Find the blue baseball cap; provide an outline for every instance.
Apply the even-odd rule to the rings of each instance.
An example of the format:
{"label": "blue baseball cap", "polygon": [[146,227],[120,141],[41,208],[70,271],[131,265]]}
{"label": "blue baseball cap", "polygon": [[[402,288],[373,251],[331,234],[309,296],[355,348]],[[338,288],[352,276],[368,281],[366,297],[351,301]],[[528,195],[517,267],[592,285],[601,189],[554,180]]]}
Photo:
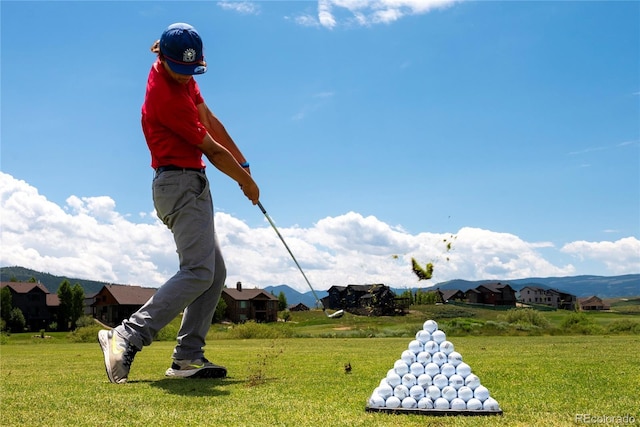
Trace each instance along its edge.
{"label": "blue baseball cap", "polygon": [[202,40],[194,27],[185,23],[174,23],[167,28],[162,34],[160,41],[160,51],[166,60],[169,67],[175,73],[186,75],[202,74],[207,71],[206,62],[204,61],[203,46]]}

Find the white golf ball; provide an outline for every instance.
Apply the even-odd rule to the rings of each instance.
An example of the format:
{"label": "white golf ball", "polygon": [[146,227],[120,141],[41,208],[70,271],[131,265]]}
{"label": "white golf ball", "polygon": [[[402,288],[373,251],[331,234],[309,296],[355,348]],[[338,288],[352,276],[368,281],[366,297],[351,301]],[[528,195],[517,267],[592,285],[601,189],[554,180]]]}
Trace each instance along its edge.
{"label": "white golf ball", "polygon": [[436,342],[437,344],[441,344],[442,342],[446,341],[446,334],[441,330],[437,330],[432,333],[432,340]]}
{"label": "white golf ball", "polygon": [[386,400],[387,399],[391,396],[393,395],[393,388],[389,385],[385,383],[384,386],[382,383],[378,388],[378,392],[377,392],[380,396]]}
{"label": "white golf ball", "polygon": [[437,398],[441,397],[441,389],[434,385],[430,385],[425,391],[425,396],[431,398],[434,402]]}
{"label": "white golf ball", "polygon": [[432,385],[432,377],[428,374],[425,373],[417,377],[417,385],[420,386],[425,389],[430,385]]}
{"label": "white golf ball", "polygon": [[449,376],[449,385],[453,387],[457,390],[458,390],[464,386],[464,379],[460,376],[456,374]]}
{"label": "white golf ball", "polygon": [[409,395],[418,401],[425,396],[425,391],[423,387],[419,385],[415,385],[411,387],[409,391]]}
{"label": "white golf ball", "polygon": [[401,376],[402,376],[409,372],[409,367],[405,362],[401,360],[397,360],[394,364],[394,369],[397,374]]}
{"label": "white golf ball", "polygon": [[439,351],[440,351],[448,355],[454,351],[454,345],[449,341],[443,341],[443,342],[439,344]]}
{"label": "white golf ball", "polygon": [[431,362],[431,355],[432,354],[427,351],[422,351],[417,355],[416,360],[416,361],[420,363],[424,366],[426,366],[426,364]]}
{"label": "white golf ball", "polygon": [[432,377],[440,373],[440,368],[436,363],[432,362],[429,362],[425,367],[425,373],[431,376]]}
{"label": "white golf ball", "polygon": [[402,384],[400,384],[394,388],[393,395],[399,399],[401,400],[409,396],[409,388]]}
{"label": "white golf ball", "polygon": [[439,344],[434,341],[428,341],[428,342],[424,344],[424,351],[428,352],[428,353],[432,354],[436,353],[439,349]]}
{"label": "white golf ball", "polygon": [[402,385],[403,385],[409,388],[417,384],[417,380],[416,376],[411,373],[406,373],[402,378]]}
{"label": "white golf ball", "polygon": [[469,374],[465,379],[465,385],[472,389],[474,391],[476,387],[480,385],[480,381],[479,377],[474,374]]}
{"label": "white golf ball", "polygon": [[500,410],[500,408],[498,402],[494,399],[490,397],[488,397],[483,403],[483,409],[486,410],[492,411],[496,411]]}
{"label": "white golf ball", "polygon": [[394,371],[395,372],[388,373],[387,377],[386,378],[387,383],[392,387],[396,387],[397,385],[401,384],[402,381],[400,376]]}
{"label": "white golf ball", "polygon": [[412,363],[416,362],[416,354],[410,350],[406,350],[402,352],[401,356],[401,360],[407,364],[407,365],[411,365]]}
{"label": "white golf ball", "polygon": [[473,398],[473,390],[466,386],[461,386],[463,387],[458,388],[458,397],[467,402],[471,399]]}
{"label": "white golf ball", "polygon": [[485,387],[481,385],[480,385],[474,389],[474,397],[482,402],[484,402],[488,397],[489,399],[489,390]]}
{"label": "white golf ball", "polygon": [[457,397],[457,392],[454,387],[449,386],[445,386],[441,391],[441,393],[442,397],[443,397],[449,401],[451,401],[455,398]]}
{"label": "white golf ball", "polygon": [[401,403],[401,400],[395,396],[390,396],[390,397],[386,399],[385,406],[389,408],[396,408],[400,407]]}
{"label": "white golf ball", "polygon": [[417,406],[420,409],[433,409],[433,402],[431,398],[427,397],[424,397],[418,401]]}
{"label": "white golf ball", "polygon": [[402,408],[407,409],[413,409],[417,407],[417,402],[413,397],[409,396],[402,400],[401,404]]}
{"label": "white golf ball", "polygon": [[452,364],[448,363],[445,363],[441,365],[440,369],[441,373],[449,378],[450,377],[456,373],[456,369]]}
{"label": "white golf ball", "polygon": [[415,338],[423,344],[431,340],[431,336],[430,332],[427,331],[423,329],[424,330],[419,330],[416,334]]}
{"label": "white golf ball", "polygon": [[376,408],[380,408],[385,406],[385,399],[377,393],[373,393],[369,400],[369,406],[372,407]]}
{"label": "white golf ball", "polygon": [[438,398],[434,401],[434,408],[437,409],[450,409],[450,404],[448,400],[442,397]]}
{"label": "white golf ball", "polygon": [[440,352],[437,352],[432,355],[432,362],[436,363],[438,366],[442,366],[447,361],[447,357],[444,353]]}
{"label": "white golf ball", "polygon": [[408,349],[414,353],[414,356],[423,351],[424,351],[424,348],[423,343],[417,340],[412,340],[409,344]]}
{"label": "white golf ball", "polygon": [[448,354],[448,362],[455,366],[457,366],[462,362],[462,358],[461,354],[455,351],[454,351]]}
{"label": "white golf ball", "polygon": [[438,327],[437,323],[433,320],[428,320],[424,322],[423,327],[424,330],[430,333],[433,333]]}
{"label": "white golf ball", "polygon": [[417,377],[423,374],[424,372],[424,367],[422,363],[418,362],[415,362],[410,365],[410,373]]}
{"label": "white golf ball", "polygon": [[471,374],[471,368],[467,363],[463,362],[460,362],[456,367],[456,373],[464,378],[465,378]]}
{"label": "white golf ball", "polygon": [[467,409],[470,410],[478,410],[482,409],[483,406],[481,401],[475,398],[472,398],[467,401]]}
{"label": "white golf ball", "polygon": [[441,374],[436,374],[432,379],[433,385],[437,386],[438,388],[442,390],[445,386],[448,386],[448,379],[445,375]]}
{"label": "white golf ball", "polygon": [[463,400],[459,398],[455,398],[450,402],[450,406],[452,410],[465,410],[466,408],[466,402]]}

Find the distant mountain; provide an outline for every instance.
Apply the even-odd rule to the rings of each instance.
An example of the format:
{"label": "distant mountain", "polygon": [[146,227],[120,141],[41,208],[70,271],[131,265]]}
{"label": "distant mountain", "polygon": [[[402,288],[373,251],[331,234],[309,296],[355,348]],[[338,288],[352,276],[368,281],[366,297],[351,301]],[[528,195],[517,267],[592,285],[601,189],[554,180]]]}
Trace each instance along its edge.
{"label": "distant mountain", "polygon": [[[601,298],[608,298],[640,296],[640,274],[632,274],[616,276],[594,276],[588,275],[568,277],[528,278],[523,279],[470,281],[458,279],[439,283],[430,286],[425,282],[425,286],[408,288],[392,288],[397,295],[409,289],[413,290],[422,289],[434,290],[438,288],[442,290],[458,289],[464,291],[474,288],[482,284],[500,282],[509,284],[517,291],[526,286],[535,286],[543,288],[552,288],[581,297],[595,295]],[[10,281],[14,279],[18,281],[28,281],[33,277],[45,286],[52,293],[56,293],[61,283],[66,279],[73,285],[78,282],[88,295],[96,293],[104,286],[112,283],[56,276],[21,267],[0,267],[0,281]],[[263,288],[268,292],[276,296],[283,292],[287,300],[288,306],[303,303],[311,308],[316,307],[316,300],[311,291],[302,293],[284,284]],[[327,291],[316,291],[317,296],[321,299],[328,295]]]}
{"label": "distant mountain", "polygon": [[458,289],[464,291],[478,286],[482,284],[500,282],[509,284],[517,291],[526,286],[535,286],[543,288],[550,288],[558,290],[581,297],[585,297],[595,295],[601,298],[608,298],[634,296],[640,295],[640,274],[629,274],[631,275],[611,276],[593,276],[585,275],[581,276],[565,277],[532,278],[505,280],[487,280],[475,281],[455,280],[439,283],[430,288],[434,289],[438,288],[442,290],[447,290]]}
{"label": "distant mountain", "polygon": [[[301,293],[287,285],[278,285],[276,286],[268,286],[263,289],[268,292],[278,297],[281,292],[283,292],[286,298],[288,305],[296,305],[302,303],[311,308],[315,308],[317,304],[313,293],[310,291],[306,293]],[[328,295],[327,291],[316,291],[317,296],[321,299]]]}
{"label": "distant mountain", "polygon": [[91,295],[100,291],[104,285],[113,283],[71,278],[64,276],[56,276],[48,273],[44,273],[22,267],[15,266],[11,267],[0,267],[0,281],[7,282],[13,280],[23,282],[27,282],[34,278],[48,289],[49,292],[55,294],[63,281],[67,279],[72,286],[79,283],[85,291],[85,295]]}

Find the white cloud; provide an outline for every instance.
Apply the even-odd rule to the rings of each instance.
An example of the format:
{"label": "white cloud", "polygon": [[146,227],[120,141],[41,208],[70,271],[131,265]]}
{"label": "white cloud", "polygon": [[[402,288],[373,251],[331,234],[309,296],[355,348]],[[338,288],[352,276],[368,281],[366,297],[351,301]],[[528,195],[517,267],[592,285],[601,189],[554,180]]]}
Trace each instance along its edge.
{"label": "white cloud", "polygon": [[[409,233],[399,227],[390,225],[374,217],[350,212],[339,216],[323,218],[309,228],[277,226],[316,290],[327,289],[333,285],[383,283],[396,287],[425,286],[458,278],[469,280],[559,276],[579,274],[613,275],[640,272],[640,241],[631,237],[612,242],[575,242],[566,244],[559,252],[548,242],[527,242],[515,235],[468,227],[453,233]],[[53,274],[87,279],[146,286],[159,286],[177,270],[177,257],[171,234],[152,212],[145,216],[146,223],[136,223],[117,212],[117,207],[110,197],[84,197],[70,196],[62,207],[48,200],[27,183],[0,172],[0,217],[2,221],[0,232],[0,266],[17,265]],[[281,242],[266,220],[263,226],[252,228],[242,221],[226,213],[216,213],[215,220],[228,270],[227,286],[233,286],[238,280],[248,287],[287,284],[303,292],[308,290],[306,283]],[[559,255],[568,254],[580,259],[600,260],[604,263],[601,270],[579,271],[571,264],[558,265],[549,259],[555,252]],[[411,271],[411,257],[423,264],[434,262],[435,270],[432,281],[420,283]],[[543,247],[547,258],[539,252]]]}
{"label": "white cloud", "polygon": [[260,8],[258,4],[254,2],[246,1],[222,1],[217,3],[218,6],[226,10],[231,10],[242,14],[249,15],[255,15],[260,13]]}
{"label": "white cloud", "polygon": [[562,247],[561,251],[577,257],[581,260],[592,262],[604,263],[608,271],[612,274],[617,275],[637,273],[640,269],[640,240],[634,237],[626,237],[613,242],[608,241],[596,242],[578,241],[566,244]]}
{"label": "white cloud", "polygon": [[331,29],[339,25],[352,26],[368,26],[378,24],[389,24],[407,16],[424,14],[433,10],[449,6],[461,0],[318,0],[317,18],[307,14],[301,15],[294,19],[298,24],[306,26],[320,26]]}

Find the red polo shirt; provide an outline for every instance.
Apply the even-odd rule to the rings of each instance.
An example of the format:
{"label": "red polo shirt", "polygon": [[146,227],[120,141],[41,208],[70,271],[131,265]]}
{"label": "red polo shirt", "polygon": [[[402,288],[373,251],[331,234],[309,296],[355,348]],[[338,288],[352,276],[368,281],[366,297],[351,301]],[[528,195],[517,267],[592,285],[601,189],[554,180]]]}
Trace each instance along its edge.
{"label": "red polo shirt", "polygon": [[152,65],[148,78],[145,99],[142,109],[142,127],[151,155],[151,165],[154,169],[163,166],[171,165],[187,168],[204,168],[205,164],[202,158],[202,151],[195,146],[200,145],[207,132],[205,126],[199,120],[199,115],[196,106],[204,101],[197,84],[193,78],[186,84],[181,84],[175,81],[164,68],[159,60]]}

